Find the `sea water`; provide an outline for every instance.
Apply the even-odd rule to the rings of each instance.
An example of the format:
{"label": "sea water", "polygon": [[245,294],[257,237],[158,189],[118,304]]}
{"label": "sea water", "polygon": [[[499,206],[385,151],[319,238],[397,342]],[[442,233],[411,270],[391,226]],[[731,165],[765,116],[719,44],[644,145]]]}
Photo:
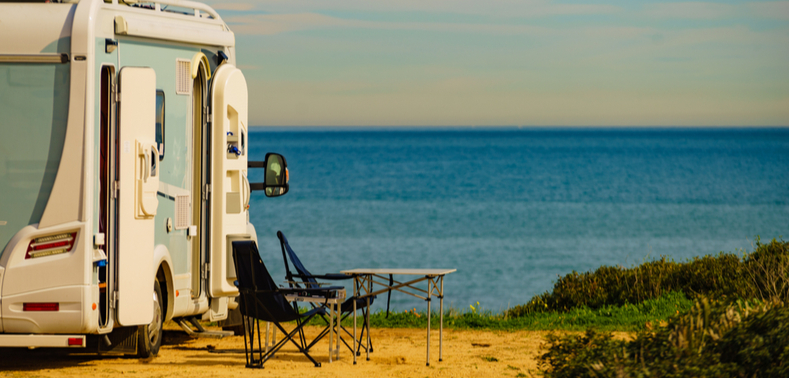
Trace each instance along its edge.
{"label": "sea water", "polygon": [[[277,282],[284,283],[284,266],[276,232],[281,230],[308,269],[315,274],[358,268],[450,268],[458,270],[444,279],[445,305],[463,309],[477,302],[485,309],[497,312],[528,301],[532,296],[551,290],[558,276],[593,270],[603,265],[626,267],[663,256],[679,261],[722,251],[741,254],[752,250],[757,236],[764,240],[788,237],[788,128],[703,129],[517,129],[385,129],[253,128],[250,134],[250,160],[262,160],[268,151],[285,155],[290,173],[290,191],[284,197],[266,198],[262,192],[253,192],[249,218],[256,228],[261,256]],[[425,309],[425,302],[394,291],[391,304],[393,310]],[[386,308],[386,295],[377,298],[374,308]],[[251,181],[262,181],[262,173],[250,172]]]}

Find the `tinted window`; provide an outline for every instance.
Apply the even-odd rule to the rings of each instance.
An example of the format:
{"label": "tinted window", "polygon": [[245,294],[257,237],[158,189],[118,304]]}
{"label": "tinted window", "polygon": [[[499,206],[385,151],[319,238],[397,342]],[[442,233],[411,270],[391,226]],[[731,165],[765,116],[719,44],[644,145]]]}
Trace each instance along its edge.
{"label": "tinted window", "polygon": [[159,161],[163,160],[165,152],[165,95],[163,90],[157,90],[156,95],[156,139],[157,147],[159,151]]}

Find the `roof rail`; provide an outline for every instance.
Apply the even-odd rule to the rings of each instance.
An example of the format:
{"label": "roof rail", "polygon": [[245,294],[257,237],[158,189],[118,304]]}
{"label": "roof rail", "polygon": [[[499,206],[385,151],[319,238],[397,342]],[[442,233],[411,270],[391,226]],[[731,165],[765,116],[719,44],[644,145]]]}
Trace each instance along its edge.
{"label": "roof rail", "polygon": [[[221,18],[217,12],[212,8],[205,4],[193,1],[183,0],[122,0],[123,4],[137,8],[144,8],[139,5],[146,4],[153,4],[153,8],[148,8],[157,11],[162,11],[166,10],[161,6],[172,6],[189,9],[192,9],[194,16],[199,18],[201,15],[200,11],[207,13],[212,19],[221,20]],[[118,4],[120,0],[112,0],[112,4]]]}

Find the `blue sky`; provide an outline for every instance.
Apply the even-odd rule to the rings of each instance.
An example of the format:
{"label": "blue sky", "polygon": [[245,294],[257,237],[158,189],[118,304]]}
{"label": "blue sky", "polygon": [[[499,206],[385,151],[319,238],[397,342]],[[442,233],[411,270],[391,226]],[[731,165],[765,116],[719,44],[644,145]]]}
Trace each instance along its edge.
{"label": "blue sky", "polygon": [[610,126],[745,126],[788,125],[788,1],[659,2],[633,1],[586,2],[527,0],[449,1],[439,0],[237,1],[209,1],[236,34],[238,65],[243,69],[250,91],[250,125],[371,126]]}

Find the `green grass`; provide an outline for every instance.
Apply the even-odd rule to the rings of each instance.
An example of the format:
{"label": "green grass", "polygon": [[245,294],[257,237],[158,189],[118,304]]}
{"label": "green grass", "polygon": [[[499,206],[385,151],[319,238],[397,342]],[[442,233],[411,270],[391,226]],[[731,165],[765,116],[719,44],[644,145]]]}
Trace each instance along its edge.
{"label": "green grass", "polygon": [[[507,312],[497,314],[483,310],[470,310],[462,312],[452,308],[445,312],[444,327],[450,329],[501,330],[558,330],[581,331],[591,328],[609,331],[634,331],[643,329],[648,324],[660,321],[690,308],[694,303],[681,293],[672,292],[655,299],[646,300],[638,304],[626,304],[622,306],[606,306],[596,309],[583,307],[564,312],[554,311],[528,314],[517,318],[508,317]],[[388,316],[382,311],[372,313],[370,319],[372,328],[425,328],[427,324],[426,312],[393,312]],[[431,313],[431,326],[436,330],[439,326],[439,313]],[[352,327],[352,321],[350,317],[342,324],[347,327]],[[319,319],[314,319],[310,324],[317,325],[325,324]],[[358,317],[357,324],[360,328],[363,320]]]}

